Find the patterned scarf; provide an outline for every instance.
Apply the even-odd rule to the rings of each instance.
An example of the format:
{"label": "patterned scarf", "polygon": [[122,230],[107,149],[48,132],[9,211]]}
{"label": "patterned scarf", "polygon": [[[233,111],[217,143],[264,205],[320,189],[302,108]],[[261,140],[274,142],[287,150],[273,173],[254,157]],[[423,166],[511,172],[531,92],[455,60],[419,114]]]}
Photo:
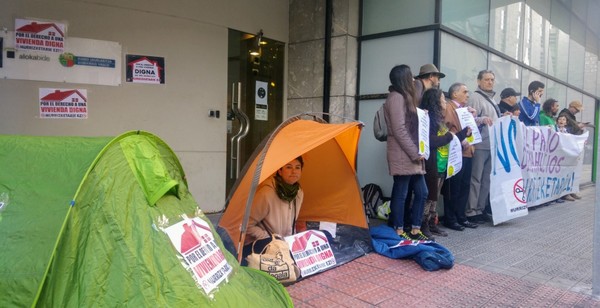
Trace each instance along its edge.
{"label": "patterned scarf", "polygon": [[276,192],[279,198],[286,201],[290,202],[296,198],[300,186],[298,182],[292,185],[285,183],[279,174],[276,174],[274,178],[275,180],[275,184]]}

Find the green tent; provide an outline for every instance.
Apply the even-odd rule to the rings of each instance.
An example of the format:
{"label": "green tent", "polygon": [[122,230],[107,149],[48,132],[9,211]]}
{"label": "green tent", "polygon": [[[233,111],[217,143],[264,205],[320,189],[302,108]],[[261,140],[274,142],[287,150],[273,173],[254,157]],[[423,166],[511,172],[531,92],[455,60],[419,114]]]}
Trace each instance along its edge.
{"label": "green tent", "polygon": [[[161,139],[147,132],[129,132],[115,138],[101,137],[56,137],[0,136],[0,307],[193,307],[237,307],[241,306],[278,307],[293,306],[290,297],[281,284],[265,273],[239,266],[233,256],[225,249],[209,220],[201,211],[188,190],[184,172],[174,153]],[[211,239],[210,256],[223,256],[203,272],[197,271],[167,231],[188,220],[207,227],[204,239]],[[220,282],[207,289],[204,284],[208,271],[214,269],[217,263],[223,265]],[[199,256],[206,246],[195,246],[189,249]]]}

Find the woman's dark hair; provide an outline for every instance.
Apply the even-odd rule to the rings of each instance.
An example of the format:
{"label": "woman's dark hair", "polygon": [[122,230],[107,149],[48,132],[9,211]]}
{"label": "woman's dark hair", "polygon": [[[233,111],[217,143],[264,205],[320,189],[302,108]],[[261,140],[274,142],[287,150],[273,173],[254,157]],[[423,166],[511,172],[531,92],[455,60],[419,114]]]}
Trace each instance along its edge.
{"label": "woman's dark hair", "polygon": [[[304,165],[304,164],[302,156],[299,156],[293,160],[298,160],[301,166],[302,169]],[[285,165],[280,168],[281,170]]]}
{"label": "woman's dark hair", "polygon": [[543,112],[547,115],[550,116],[554,116],[554,114],[552,114],[552,108],[554,104],[558,102],[557,100],[552,98],[549,98],[543,103],[542,108]]}
{"label": "woman's dark hair", "polygon": [[415,95],[416,91],[413,80],[413,76],[409,66],[402,64],[403,65],[398,65],[392,68],[390,72],[389,77],[391,83],[390,90],[396,91],[402,95],[407,103],[407,109],[412,112],[416,112],[417,100]]}
{"label": "woman's dark hair", "polygon": [[435,88],[430,88],[424,92],[420,106],[420,108],[427,110],[429,115],[430,121],[430,132],[437,132],[441,123],[443,122],[443,110],[440,104],[440,99],[443,94],[442,90]]}
{"label": "woman's dark hair", "polygon": [[304,164],[302,156],[299,156],[295,159],[298,160],[300,163],[302,169],[304,165]]}

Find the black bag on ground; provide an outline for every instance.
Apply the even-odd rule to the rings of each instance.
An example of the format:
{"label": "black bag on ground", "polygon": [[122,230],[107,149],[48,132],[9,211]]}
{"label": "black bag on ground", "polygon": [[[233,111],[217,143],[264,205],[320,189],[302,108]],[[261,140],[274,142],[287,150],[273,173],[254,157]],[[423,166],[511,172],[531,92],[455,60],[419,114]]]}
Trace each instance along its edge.
{"label": "black bag on ground", "polygon": [[389,198],[384,197],[381,187],[378,185],[373,183],[369,183],[362,188],[364,205],[366,215],[370,218],[377,218],[377,208],[387,200],[389,200]]}

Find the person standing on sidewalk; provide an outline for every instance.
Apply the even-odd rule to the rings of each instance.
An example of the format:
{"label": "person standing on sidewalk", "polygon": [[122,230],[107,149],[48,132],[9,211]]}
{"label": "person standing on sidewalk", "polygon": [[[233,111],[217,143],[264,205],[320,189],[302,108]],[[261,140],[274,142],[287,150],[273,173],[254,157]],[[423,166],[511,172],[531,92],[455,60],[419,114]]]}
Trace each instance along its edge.
{"label": "person standing on sidewalk", "polygon": [[473,154],[469,196],[466,212],[468,220],[477,223],[484,223],[492,220],[484,211],[489,202],[490,180],[492,156],[491,156],[489,132],[488,127],[492,125],[494,121],[500,117],[500,110],[494,99],[495,93],[493,89],[495,82],[495,74],[490,70],[483,70],[478,73],[477,79],[478,89],[469,98],[468,105],[476,110],[478,119],[481,124],[479,126],[482,142],[474,145],[475,150]]}
{"label": "person standing on sidewalk", "polygon": [[[449,144],[453,139],[454,134],[450,132],[444,123],[444,119],[447,103],[443,91],[437,88],[433,88],[426,91],[423,95],[420,108],[427,110],[430,121],[429,136],[430,155],[426,162],[426,173],[425,178],[429,194],[425,203],[423,219],[421,230],[427,237],[431,238],[435,235],[446,237],[447,233],[439,228],[436,223],[438,217],[437,208],[438,196],[446,175],[446,169],[448,160]],[[470,127],[466,127],[456,134],[460,142],[471,135]]]}
{"label": "person standing on sidewalk", "polygon": [[519,120],[527,126],[538,126],[540,119],[540,100],[544,92],[545,85],[539,81],[534,81],[529,84],[528,89],[528,96],[523,97],[520,104],[521,108],[521,112],[519,116]]}
{"label": "person standing on sidewalk", "polygon": [[[444,226],[450,229],[458,231],[463,231],[465,227],[472,228],[478,227],[478,225],[467,220],[465,212],[469,194],[471,174],[471,169],[473,153],[473,148],[467,140],[463,140],[461,144],[463,149],[462,156],[462,169],[452,177],[445,180],[441,190],[444,197]],[[457,134],[463,129],[460,122],[456,109],[465,107],[469,96],[469,91],[465,84],[457,82],[451,85],[449,89],[448,94],[451,99],[448,103],[444,121],[450,132]]]}
{"label": "person standing on sidewalk", "polygon": [[[389,172],[394,181],[392,190],[390,206],[391,210],[388,225],[394,229],[398,235],[407,239],[425,240],[429,239],[420,231],[423,213],[423,208],[428,192],[424,177],[425,171],[425,158],[419,154],[418,145],[418,123],[417,106],[419,99],[416,92],[410,67],[404,64],[393,67],[389,76],[391,84],[384,107],[386,124],[388,129],[387,146],[387,157]],[[411,212],[411,229],[408,233],[403,230],[404,222],[404,208],[409,186],[412,179],[413,183],[414,199]]]}

